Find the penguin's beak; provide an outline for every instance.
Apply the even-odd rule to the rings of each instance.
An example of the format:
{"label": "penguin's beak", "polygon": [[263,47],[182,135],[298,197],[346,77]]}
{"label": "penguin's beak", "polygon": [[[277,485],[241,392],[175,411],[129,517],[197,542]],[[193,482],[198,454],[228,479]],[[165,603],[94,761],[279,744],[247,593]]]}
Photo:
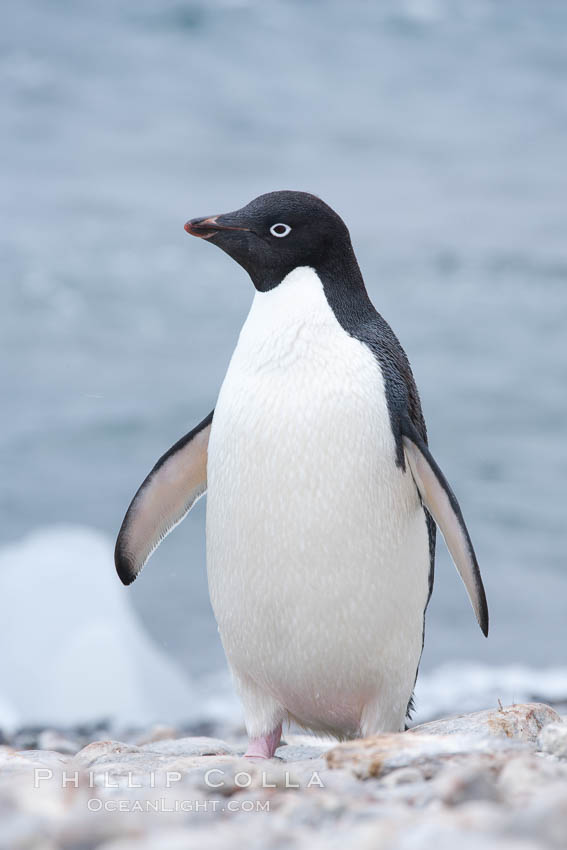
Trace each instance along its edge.
{"label": "penguin's beak", "polygon": [[234,214],[229,214],[225,215],[220,215],[204,218],[198,218],[190,220],[184,225],[184,229],[191,235],[205,239],[209,239],[221,231],[249,231],[249,228],[236,223],[234,219]]}
{"label": "penguin's beak", "polygon": [[192,235],[208,241],[226,253],[252,275],[261,257],[265,256],[265,244],[256,231],[254,218],[246,208],[240,210],[203,218],[190,219],[184,226],[186,232]]}

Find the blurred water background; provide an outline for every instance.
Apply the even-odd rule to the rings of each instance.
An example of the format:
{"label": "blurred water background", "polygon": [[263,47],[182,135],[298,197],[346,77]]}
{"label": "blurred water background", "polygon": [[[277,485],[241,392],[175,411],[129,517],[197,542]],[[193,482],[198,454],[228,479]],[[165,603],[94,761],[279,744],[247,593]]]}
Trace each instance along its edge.
{"label": "blurred water background", "polygon": [[[4,5],[0,33],[1,158],[0,319],[2,409],[0,500],[4,571],[20,564],[1,602],[12,621],[9,644],[27,639],[19,668],[34,671],[35,649],[45,641],[29,598],[58,618],[89,595],[89,609],[97,609],[96,588],[82,592],[81,575],[112,571],[109,549],[90,558],[92,529],[114,539],[131,496],[157,457],[211,409],[252,296],[251,282],[227,256],[183,233],[186,218],[232,210],[264,191],[286,188],[314,191],[338,210],[348,223],[371,296],[407,348],[421,393],[433,451],[460,498],[483,570],[491,611],[491,638],[483,639],[441,540],[438,546],[436,587],[429,612],[422,669],[424,694],[448,688],[456,710],[462,706],[462,670],[480,703],[511,675],[511,695],[521,696],[525,679],[549,697],[566,683],[567,547],[567,349],[567,6],[559,0],[506,3],[495,0],[387,0],[383,2],[183,0],[22,0]],[[112,595],[127,595],[155,645],[183,670],[193,687],[226,669],[206,591],[203,500],[160,548],[132,589],[112,584]],[[57,558],[68,563],[68,583],[54,585],[51,572]],[[52,673],[70,700],[69,664]],[[52,640],[73,644],[71,626]],[[36,714],[41,715],[41,691],[34,689]]]}

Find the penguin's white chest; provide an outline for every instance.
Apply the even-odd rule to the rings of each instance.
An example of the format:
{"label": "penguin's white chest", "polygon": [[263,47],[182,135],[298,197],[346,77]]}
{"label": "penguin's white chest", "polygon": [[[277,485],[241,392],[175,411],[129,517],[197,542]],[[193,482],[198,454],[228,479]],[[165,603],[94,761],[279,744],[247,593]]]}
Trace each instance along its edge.
{"label": "penguin's white chest", "polygon": [[271,292],[257,293],[223,383],[215,411],[208,449],[207,557],[211,600],[227,656],[243,696],[249,730],[270,724],[266,717],[280,709],[306,726],[342,734],[401,728],[421,651],[423,619],[428,590],[429,557],[425,519],[411,475],[395,465],[396,450],[380,368],[369,348],[343,331],[326,300],[320,279],[312,269],[298,268]]}

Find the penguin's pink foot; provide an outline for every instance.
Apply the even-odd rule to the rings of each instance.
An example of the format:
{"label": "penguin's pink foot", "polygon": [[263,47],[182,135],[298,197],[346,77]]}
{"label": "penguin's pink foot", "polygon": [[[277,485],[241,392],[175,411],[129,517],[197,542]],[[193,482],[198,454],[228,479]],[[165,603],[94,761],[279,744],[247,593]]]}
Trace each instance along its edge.
{"label": "penguin's pink foot", "polygon": [[263,736],[251,739],[249,741],[247,750],[245,754],[245,758],[258,758],[267,759],[272,758],[280,742],[282,729],[282,724],[280,724],[274,730]]}

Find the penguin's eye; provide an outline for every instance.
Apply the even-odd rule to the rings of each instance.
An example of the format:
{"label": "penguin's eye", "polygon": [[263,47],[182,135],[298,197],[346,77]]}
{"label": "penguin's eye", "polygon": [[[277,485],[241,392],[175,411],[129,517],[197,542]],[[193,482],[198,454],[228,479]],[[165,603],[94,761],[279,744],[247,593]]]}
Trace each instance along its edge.
{"label": "penguin's eye", "polygon": [[274,236],[280,238],[287,236],[290,232],[292,228],[288,225],[283,223],[276,223],[270,227],[270,233]]}

